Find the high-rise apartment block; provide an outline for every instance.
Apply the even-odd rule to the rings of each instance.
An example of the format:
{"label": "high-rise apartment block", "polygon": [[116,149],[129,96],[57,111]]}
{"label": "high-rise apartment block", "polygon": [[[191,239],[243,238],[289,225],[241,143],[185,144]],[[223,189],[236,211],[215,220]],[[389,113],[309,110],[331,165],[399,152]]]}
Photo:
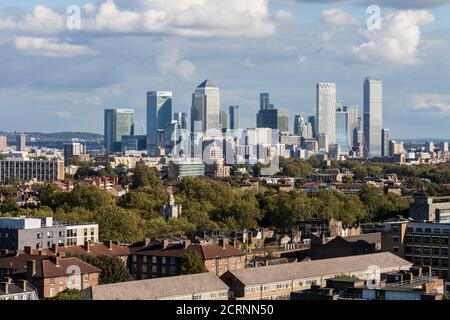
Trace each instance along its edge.
{"label": "high-rise apartment block", "polygon": [[22,152],[27,150],[26,143],[26,134],[24,133],[20,134],[16,137],[16,150]]}
{"label": "high-rise apartment block", "polygon": [[336,144],[336,83],[318,83],[316,89],[316,108],[317,134],[321,134],[326,135],[329,144]]}
{"label": "high-rise apartment block", "polygon": [[52,160],[32,160],[10,159],[3,160],[0,160],[0,182],[4,182],[12,178],[18,178],[24,181],[36,180],[44,182],[49,181],[57,181],[64,180],[64,161]]}
{"label": "high-rise apartment block", "polygon": [[67,159],[76,156],[78,156],[86,154],[86,147],[84,144],[76,142],[71,142],[69,143],[65,143],[64,146],[64,158]]}
{"label": "high-rise apartment block", "polygon": [[390,133],[389,129],[383,129],[382,132],[382,157],[388,157],[389,155],[389,145]]}

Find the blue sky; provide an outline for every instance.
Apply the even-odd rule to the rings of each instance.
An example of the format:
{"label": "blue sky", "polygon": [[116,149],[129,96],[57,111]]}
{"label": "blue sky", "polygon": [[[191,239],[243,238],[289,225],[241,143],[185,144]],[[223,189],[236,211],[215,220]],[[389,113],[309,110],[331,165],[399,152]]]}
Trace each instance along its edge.
{"label": "blue sky", "polygon": [[[102,0],[90,2],[84,0],[4,1],[0,5],[0,131],[80,131],[103,132],[103,108],[120,107],[135,107],[138,133],[143,133],[145,126],[145,97],[148,90],[169,90],[174,92],[174,111],[189,112],[192,90],[207,77],[221,88],[223,109],[238,103],[242,108],[241,123],[245,126],[255,126],[259,92],[270,91],[274,105],[289,109],[292,123],[295,114],[310,115],[314,113],[315,99],[315,84],[320,81],[337,83],[338,97],[346,105],[362,106],[362,90],[364,77],[372,75],[384,81],[384,127],[391,129],[391,136],[398,138],[440,137],[450,138],[447,124],[450,119],[450,45],[450,0],[313,1],[279,0]],[[366,25],[368,5],[379,3],[381,11],[381,29],[369,30]],[[70,5],[81,6],[81,30],[68,30],[66,8]]]}

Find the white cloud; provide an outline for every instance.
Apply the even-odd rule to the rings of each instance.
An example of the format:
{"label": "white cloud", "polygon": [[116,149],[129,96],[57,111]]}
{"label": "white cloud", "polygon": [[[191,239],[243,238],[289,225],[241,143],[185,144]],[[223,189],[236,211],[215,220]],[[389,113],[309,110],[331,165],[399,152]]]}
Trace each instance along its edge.
{"label": "white cloud", "polygon": [[355,18],[346,12],[342,10],[338,9],[330,9],[322,12],[321,19],[324,22],[331,25],[338,26],[355,25],[359,24],[359,21]]}
{"label": "white cloud", "polygon": [[307,61],[307,57],[305,56],[298,56],[297,61],[301,64],[305,63]]}
{"label": "white cloud", "polygon": [[[112,0],[105,0],[96,6],[91,2],[84,4],[83,9],[88,15],[83,17],[82,31],[109,33],[151,33],[172,34],[186,36],[209,37],[213,36],[230,37],[244,36],[249,37],[258,37],[272,35],[276,32],[276,22],[287,21],[293,17],[288,11],[278,11],[273,18],[269,13],[268,0],[230,0],[226,1],[220,0],[166,0],[138,1],[140,5],[136,8],[133,4],[137,1],[131,1],[131,5],[124,10]],[[16,21],[9,18],[0,19],[0,30],[11,30],[26,33],[48,35],[52,35],[65,32],[65,15],[56,12],[42,5],[34,6],[33,12]]]}
{"label": "white cloud", "polygon": [[279,22],[287,22],[291,21],[294,17],[292,13],[288,11],[284,10],[279,10],[275,15],[275,20]]}
{"label": "white cloud", "polygon": [[66,111],[59,111],[55,113],[58,118],[67,119],[72,117],[72,114],[70,112]]}
{"label": "white cloud", "polygon": [[188,60],[183,60],[182,56],[178,50],[172,50],[156,58],[156,65],[161,74],[165,75],[169,75],[179,77],[183,80],[191,80],[196,74],[196,68],[194,64]]}
{"label": "white cloud", "polygon": [[255,66],[255,64],[248,58],[247,59],[246,58],[242,64],[244,67],[250,68],[254,68]]}
{"label": "white cloud", "polygon": [[64,42],[54,38],[21,37],[15,37],[15,45],[16,49],[21,50],[27,51],[33,54],[46,56],[53,57],[71,57],[79,55],[94,54],[95,52],[89,48],[85,46],[81,45],[75,45]]}
{"label": "white cloud", "polygon": [[450,112],[450,95],[445,95],[429,94],[427,95],[419,95],[415,96],[411,99],[413,108],[420,111],[434,113],[440,113],[444,112],[446,113]]}
{"label": "white cloud", "polygon": [[395,11],[388,14],[382,18],[381,26],[381,30],[361,30],[361,32],[368,40],[353,49],[353,51],[362,61],[372,63],[382,63],[386,62],[404,64],[415,64],[421,61],[418,52],[421,41],[421,27],[433,23],[435,19],[431,13],[425,10],[408,10],[404,11]]}
{"label": "white cloud", "polygon": [[25,15],[21,20],[14,20],[10,18],[0,18],[0,31],[4,30],[9,31],[17,31],[26,33],[47,35],[61,33],[65,28],[65,19],[53,10],[42,5],[36,5],[34,8],[32,13]]}

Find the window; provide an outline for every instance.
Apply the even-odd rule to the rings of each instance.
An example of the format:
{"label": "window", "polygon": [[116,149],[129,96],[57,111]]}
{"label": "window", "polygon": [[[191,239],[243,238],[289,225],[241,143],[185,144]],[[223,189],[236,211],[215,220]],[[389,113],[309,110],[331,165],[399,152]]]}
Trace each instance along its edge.
{"label": "window", "polygon": [[431,244],[431,238],[429,237],[423,237],[423,243],[429,244],[430,242]]}
{"label": "window", "polygon": [[142,262],[143,264],[147,264],[147,256],[143,256],[142,258]]}
{"label": "window", "polygon": [[443,244],[448,245],[449,241],[448,242],[448,238],[443,238],[445,237],[441,238],[441,244]]}
{"label": "window", "polygon": [[137,259],[137,256],[136,255],[132,255],[132,262],[135,263],[136,263]]}
{"label": "window", "polygon": [[393,247],[393,249],[394,253],[398,253],[399,252],[399,248],[397,247]]}
{"label": "window", "polygon": [[399,227],[398,226],[394,226],[393,228],[393,232],[399,232]]}
{"label": "window", "polygon": [[414,249],[410,246],[406,246],[405,249],[406,254],[411,254],[413,250]]}
{"label": "window", "polygon": [[424,256],[423,261],[423,265],[426,266],[430,266],[430,258],[425,258]]}
{"label": "window", "polygon": [[164,264],[166,264],[166,257],[162,257],[161,259],[161,263]]}
{"label": "window", "polygon": [[440,238],[438,237],[433,237],[432,239],[432,243],[435,244],[439,244],[440,240]]}
{"label": "window", "polygon": [[53,238],[54,234],[53,231],[48,231],[47,234],[48,239],[49,238]]}
{"label": "window", "polygon": [[54,288],[50,288],[50,294],[49,292],[50,297],[54,297],[55,295],[55,289]]}
{"label": "window", "polygon": [[398,236],[394,236],[393,239],[394,242],[398,242],[399,241],[399,237]]}
{"label": "window", "polygon": [[405,239],[406,243],[411,243],[413,238],[412,236],[406,236]]}
{"label": "window", "polygon": [[89,282],[89,275],[90,274],[87,273],[83,274],[83,281],[87,282],[88,280]]}
{"label": "window", "polygon": [[175,265],[176,263],[176,258],[175,257],[171,257],[170,259],[171,265]]}
{"label": "window", "polygon": [[417,254],[421,254],[421,250],[422,252],[421,247],[415,247],[414,249],[414,253]]}
{"label": "window", "polygon": [[176,273],[176,267],[172,266],[170,268],[170,273],[171,275],[175,275]]}
{"label": "window", "polygon": [[157,273],[157,266],[156,265],[152,265],[152,273]]}
{"label": "window", "polygon": [[448,267],[448,259],[441,259],[441,266],[444,267]]}
{"label": "window", "polygon": [[425,228],[425,233],[431,233],[431,228]]}
{"label": "window", "polygon": [[422,237],[418,236],[415,236],[414,239],[415,243],[422,243],[423,241],[422,242]]}
{"label": "window", "polygon": [[441,229],[434,229],[434,233],[439,234],[441,233]]}
{"label": "window", "polygon": [[157,263],[157,257],[152,257],[152,263],[155,264]]}
{"label": "window", "polygon": [[423,228],[416,228],[416,232],[419,233],[423,233]]}
{"label": "window", "polygon": [[142,271],[143,273],[147,273],[147,265],[143,264],[142,267]]}
{"label": "window", "polygon": [[448,248],[441,248],[441,255],[446,256],[448,256]]}
{"label": "window", "polygon": [[433,247],[432,250],[432,254],[435,255],[439,255],[440,250],[441,249],[437,247]]}
{"label": "window", "polygon": [[65,277],[61,276],[59,278],[59,283],[60,285],[64,284],[64,278]]}
{"label": "window", "polygon": [[55,279],[56,278],[52,277],[50,279],[50,285],[54,285],[55,283]]}
{"label": "window", "polygon": [[439,267],[440,264],[439,263],[440,259],[434,258],[432,260],[432,266],[435,267]]}
{"label": "window", "polygon": [[166,274],[166,267],[164,266],[161,267],[161,272],[162,274]]}

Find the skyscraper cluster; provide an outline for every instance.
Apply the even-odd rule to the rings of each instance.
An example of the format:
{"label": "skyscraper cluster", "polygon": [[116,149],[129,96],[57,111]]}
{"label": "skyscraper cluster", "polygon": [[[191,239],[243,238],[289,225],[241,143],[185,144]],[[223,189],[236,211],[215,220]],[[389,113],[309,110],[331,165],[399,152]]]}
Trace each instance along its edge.
{"label": "skyscraper cluster", "polygon": [[[316,88],[316,115],[307,117],[295,115],[293,131],[294,136],[289,132],[289,111],[274,105],[268,92],[260,93],[260,104],[256,119],[256,129],[271,129],[280,133],[279,144],[282,139],[307,151],[312,151],[333,153],[334,157],[353,155],[369,157],[367,158],[389,156],[389,130],[382,128],[382,81],[366,77],[364,84],[363,99],[364,107],[362,120],[357,106],[347,105],[337,98],[337,83],[317,83]],[[220,90],[211,80],[204,80],[193,92],[190,113],[173,113],[173,93],[168,91],[148,91],[147,96],[147,136],[134,136],[134,111],[130,109],[105,109],[105,148],[107,152],[120,152],[136,146],[139,150],[143,149],[141,141],[145,140],[148,155],[158,156],[163,148],[170,154],[176,146],[175,153],[186,155],[191,153],[192,149],[186,141],[186,136],[192,139],[206,133],[220,138],[239,129],[239,105],[234,105],[221,109]],[[297,147],[293,147],[294,155]]]}

